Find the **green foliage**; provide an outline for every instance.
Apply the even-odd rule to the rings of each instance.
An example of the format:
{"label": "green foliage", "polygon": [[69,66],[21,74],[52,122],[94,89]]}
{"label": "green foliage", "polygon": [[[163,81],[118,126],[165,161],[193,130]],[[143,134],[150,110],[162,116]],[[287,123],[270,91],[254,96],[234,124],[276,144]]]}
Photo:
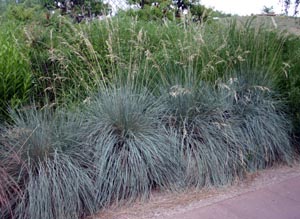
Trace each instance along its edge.
{"label": "green foliage", "polygon": [[223,34],[226,38],[225,39],[226,50],[223,50],[220,55],[224,58],[227,56],[233,69],[240,70],[248,69],[249,70],[256,70],[260,72],[264,72],[266,75],[273,74],[274,77],[278,77],[282,72],[282,62],[280,62],[284,40],[285,40],[284,36],[275,32],[270,30],[266,30],[263,25],[255,26],[255,18],[240,23],[236,20],[229,20],[229,22],[225,27]]}
{"label": "green foliage", "polygon": [[[227,43],[226,54],[221,54],[222,57],[231,57],[232,62],[229,62],[230,66],[240,71],[244,71],[245,69],[252,70],[263,73],[262,77],[266,77],[272,80],[274,89],[280,92],[280,97],[283,101],[287,101],[288,107],[285,111],[289,112],[289,114],[293,119],[294,134],[299,136],[299,103],[299,79],[298,75],[299,69],[299,41],[298,37],[289,36],[279,33],[264,29],[264,26],[255,26],[255,20],[250,21],[241,24],[237,23],[230,23],[229,27],[226,31],[224,35],[229,37],[226,40]],[[226,70],[222,72],[229,72]]]}
{"label": "green foliage", "polygon": [[136,17],[140,20],[145,21],[161,21],[165,19],[170,20],[174,20],[175,16],[175,11],[163,7],[164,6],[159,5],[158,7],[153,6],[145,5],[143,9],[137,10],[132,9],[126,12],[126,16],[135,17]]}
{"label": "green foliage", "polygon": [[22,46],[18,42],[15,36],[14,32],[9,31],[8,26],[18,28],[10,23],[6,23],[1,25],[0,38],[1,42],[0,49],[0,76],[1,80],[0,85],[0,120],[7,116],[7,108],[9,107],[13,108],[27,101],[29,97],[32,85],[30,70],[30,66],[26,56],[26,52]]}
{"label": "green foliage", "polygon": [[[284,36],[266,29],[262,26],[255,26],[255,20],[251,20],[245,23],[241,23],[233,20],[213,22],[202,26],[191,23],[187,25],[168,21],[158,24],[153,21],[136,20],[122,14],[120,18],[103,21],[96,21],[89,24],[76,25],[72,24],[65,18],[52,17],[48,27],[31,25],[26,28],[26,34],[30,47],[30,59],[39,94],[38,98],[45,97],[52,103],[61,105],[84,100],[90,93],[95,91],[103,83],[110,83],[123,76],[123,80],[138,80],[143,84],[155,88],[165,74],[167,66],[175,66],[179,68],[193,68],[200,79],[213,82],[221,77],[225,77],[230,72],[237,70],[251,69],[255,71],[262,72],[277,81],[284,96],[294,98],[289,100],[290,104],[297,103],[297,80],[290,80],[288,85],[284,76],[288,70],[291,78],[295,78],[297,71],[297,50],[292,48],[295,40],[286,41]],[[285,63],[293,63],[291,70]],[[145,13],[140,10],[134,13]],[[291,107],[291,111],[298,108]]]}
{"label": "green foliage", "polygon": [[41,6],[36,4],[34,5],[31,4],[31,2],[24,2],[26,3],[15,4],[11,4],[9,5],[7,10],[6,11],[6,15],[7,19],[11,20],[15,20],[17,22],[28,22],[35,19],[39,19],[36,17],[41,16]]}
{"label": "green foliage", "polygon": [[[37,26],[33,25],[27,27],[26,31],[26,35],[30,48],[29,56],[34,78],[37,83],[37,96],[42,103],[46,98],[48,102],[55,104],[65,105],[79,98],[84,98],[89,92],[94,91],[96,86],[103,80],[105,80],[102,74],[102,67],[100,61],[103,58],[94,49],[81,26],[74,26],[68,18],[60,17],[52,17],[46,27],[42,24]],[[100,45],[101,47],[106,45]]]}
{"label": "green foliage", "polygon": [[299,60],[300,56],[300,42],[299,37],[295,36],[289,36],[285,42],[283,46],[283,51],[282,58],[286,67],[286,71],[281,76],[278,80],[279,87],[281,92],[288,102],[289,107],[289,111],[293,119],[293,124],[295,136],[300,137],[300,78],[299,74],[300,68],[300,64]]}
{"label": "green foliage", "polygon": [[192,4],[190,8],[192,16],[194,16],[194,20],[197,21],[201,22],[205,22],[208,18],[212,12],[214,10],[210,9],[209,9],[202,5],[197,4],[196,6],[196,4]]}
{"label": "green foliage", "polygon": [[85,6],[86,8],[90,7],[91,9],[91,13],[96,15],[103,14],[107,14],[109,7],[109,5],[108,4],[104,4],[103,1],[95,0],[91,0],[93,1],[85,1]]}
{"label": "green foliage", "polygon": [[[170,1],[146,1],[144,7],[139,10],[129,10],[126,14],[127,16],[136,17],[143,21],[158,21],[167,20],[176,21],[175,17],[179,18],[183,16],[184,20],[192,18],[193,21],[202,22],[206,22],[211,15],[223,17],[226,16],[222,13],[206,7],[197,3],[191,2],[185,2],[185,5],[189,7],[190,11],[190,15],[182,15],[179,9],[177,9],[177,5],[175,5]],[[154,2],[158,2],[158,6],[153,6],[150,4]],[[170,8],[170,5],[173,5],[174,9]],[[181,21],[178,18],[177,21]]]}

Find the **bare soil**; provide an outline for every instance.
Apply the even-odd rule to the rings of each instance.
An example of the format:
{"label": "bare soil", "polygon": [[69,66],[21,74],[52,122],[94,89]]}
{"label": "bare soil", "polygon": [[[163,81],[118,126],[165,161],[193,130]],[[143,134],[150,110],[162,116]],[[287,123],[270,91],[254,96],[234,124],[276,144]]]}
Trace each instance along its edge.
{"label": "bare soil", "polygon": [[295,164],[292,166],[278,166],[257,172],[252,174],[248,174],[244,180],[234,182],[232,185],[217,188],[213,187],[210,187],[199,190],[193,189],[180,192],[160,192],[154,191],[151,195],[150,199],[146,201],[138,201],[129,205],[119,206],[115,205],[102,211],[97,215],[92,218],[95,219],[153,219],[185,212],[190,211],[196,208],[207,206],[239,195],[245,193],[258,190],[268,185],[284,181],[291,178],[300,176],[300,164]]}

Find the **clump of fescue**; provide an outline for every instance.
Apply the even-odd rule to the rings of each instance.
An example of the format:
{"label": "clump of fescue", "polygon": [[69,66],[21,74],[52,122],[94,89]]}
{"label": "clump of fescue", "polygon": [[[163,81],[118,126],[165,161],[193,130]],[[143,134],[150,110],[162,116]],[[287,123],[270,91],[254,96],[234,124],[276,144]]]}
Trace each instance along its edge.
{"label": "clump of fescue", "polygon": [[13,218],[14,213],[13,209],[16,204],[20,199],[22,195],[22,190],[17,180],[18,176],[18,172],[16,170],[16,166],[22,162],[18,154],[14,152],[12,146],[7,144],[5,137],[5,127],[1,123],[0,128],[0,176],[1,174],[0,181],[0,218]]}
{"label": "clump of fescue", "polygon": [[267,74],[260,72],[243,72],[224,83],[209,84],[198,80],[195,72],[191,71],[173,73],[169,79],[165,80],[163,92],[165,103],[166,116],[163,117],[163,121],[171,136],[175,137],[179,146],[178,155],[185,169],[183,181],[188,185],[193,185],[200,187],[207,185],[220,185],[231,182],[237,177],[241,177],[246,170],[252,171],[270,166],[276,162],[293,162],[293,148],[290,141],[290,124],[288,118],[283,110],[284,104],[280,102],[272,89],[272,81]]}
{"label": "clump of fescue", "polygon": [[20,160],[12,165],[13,176],[18,176],[14,179],[22,190],[21,197],[14,203],[12,211],[15,218],[34,219],[46,218],[68,219],[79,218],[84,215],[92,213],[95,209],[94,194],[94,188],[89,173],[92,169],[87,169],[89,166],[87,152],[80,145],[76,136],[78,126],[74,118],[62,113],[55,114],[49,110],[40,111],[33,109],[17,111],[11,113],[14,124],[6,127],[1,134],[1,153],[8,157],[13,156],[18,156]]}
{"label": "clump of fescue", "polygon": [[225,123],[226,111],[226,106],[223,106],[216,92],[211,85],[201,82],[197,83],[197,80],[182,80],[176,81],[183,83],[170,86],[166,86],[165,94],[165,100],[167,115],[164,119],[165,125],[172,135],[176,136],[179,147],[179,154],[180,160],[185,170],[183,176],[183,180],[187,186],[191,186],[202,187],[206,185],[222,185],[230,182],[235,178],[241,175],[243,171],[243,164],[239,158],[240,149],[235,138],[234,133],[229,125]]}
{"label": "clump of fescue", "polygon": [[231,108],[228,112],[228,122],[232,124],[235,134],[239,141],[238,143],[242,146],[244,151],[243,158],[247,165],[247,169],[252,171],[270,166],[276,162],[281,162],[290,163],[293,159],[294,150],[290,141],[291,125],[288,116],[284,112],[283,104],[277,97],[275,92],[272,88],[271,80],[266,78],[267,76],[260,73],[250,73],[238,74],[237,77],[230,79],[224,87],[224,83],[220,86],[222,90],[227,92],[228,103],[231,103]]}
{"label": "clump of fescue", "polygon": [[93,100],[85,111],[85,125],[88,141],[95,151],[93,162],[97,169],[95,183],[97,194],[97,200],[102,204],[108,204],[114,201],[120,201],[124,200],[128,201],[149,196],[151,189],[156,188],[172,188],[172,184],[176,182],[177,177],[180,172],[179,166],[172,153],[172,149],[174,144],[167,135],[166,131],[160,124],[160,119],[162,111],[160,102],[153,97],[150,93],[143,89],[132,88],[129,86],[125,88],[110,88],[105,90],[101,90],[98,96]]}
{"label": "clump of fescue", "polygon": [[[20,198],[22,196],[22,192],[20,187],[17,182],[15,173],[13,172],[11,168],[14,164],[14,162],[18,163],[19,161],[18,157],[13,154],[12,155],[7,157],[5,155],[7,154],[1,154],[0,157],[0,176],[1,174],[0,181],[0,218],[9,218],[13,217],[13,208],[16,203]],[[5,152],[2,149],[1,149],[1,152]],[[0,147],[2,148],[2,144]]]}
{"label": "clump of fescue", "polygon": [[83,169],[78,167],[78,164],[67,156],[55,154],[53,159],[46,159],[43,163],[39,162],[36,171],[29,171],[28,176],[28,183],[21,202],[17,207],[16,211],[20,218],[45,218],[52,219],[57,218],[61,219],[66,218],[80,218],[95,211],[94,193],[92,179],[88,176]]}

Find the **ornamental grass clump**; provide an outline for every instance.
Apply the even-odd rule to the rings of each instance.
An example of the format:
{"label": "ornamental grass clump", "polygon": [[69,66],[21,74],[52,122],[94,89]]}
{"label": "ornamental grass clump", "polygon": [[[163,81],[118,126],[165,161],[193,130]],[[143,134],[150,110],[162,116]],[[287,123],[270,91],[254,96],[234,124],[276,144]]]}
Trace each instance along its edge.
{"label": "ornamental grass clump", "polygon": [[20,187],[17,182],[17,176],[15,172],[14,172],[12,168],[14,164],[19,162],[19,157],[15,154],[11,154],[10,156],[6,156],[9,151],[4,151],[3,149],[3,145],[0,144],[0,149],[2,153],[0,155],[0,176],[1,174],[0,181],[0,218],[11,218],[13,214],[13,209],[15,205],[22,195],[22,192]]}
{"label": "ornamental grass clump", "polygon": [[182,83],[167,87],[165,94],[165,99],[167,115],[163,120],[171,135],[176,136],[179,147],[178,154],[179,159],[184,167],[183,182],[188,186],[202,187],[208,185],[220,185],[228,183],[243,173],[243,166],[239,159],[239,155],[240,149],[236,141],[233,130],[225,121],[226,113],[226,106],[223,106],[212,86],[203,82],[196,83],[196,80],[189,80]]}
{"label": "ornamental grass clump", "polygon": [[278,98],[272,88],[271,80],[262,77],[263,74],[250,73],[252,74],[244,73],[230,79],[226,85],[223,84],[220,86],[223,93],[226,89],[228,101],[231,105],[231,110],[228,110],[228,123],[231,123],[235,133],[235,135],[243,149],[243,160],[246,164],[248,170],[253,171],[270,166],[276,162],[283,162],[288,163],[292,162],[294,151],[290,139],[291,127],[292,127],[287,115],[284,112],[283,103]]}
{"label": "ornamental grass clump", "polygon": [[97,195],[97,202],[101,204],[109,204],[113,202],[131,201],[137,198],[147,198],[153,188],[160,189],[165,189],[172,188],[173,183],[175,184],[177,177],[180,173],[180,167],[172,153],[174,144],[167,135],[166,131],[160,124],[160,120],[162,109],[160,102],[156,99],[147,91],[143,89],[132,88],[129,86],[120,88],[109,88],[100,91],[99,96],[98,94],[85,110],[85,125],[88,142],[95,149],[93,162],[97,169],[95,180],[95,184]]}
{"label": "ornamental grass clump", "polygon": [[[20,194],[9,210],[11,210],[12,218],[33,219],[68,219],[79,218],[85,215],[90,214],[95,211],[94,192],[94,188],[89,171],[93,171],[89,166],[88,153],[80,143],[76,135],[78,127],[75,119],[63,113],[54,113],[49,110],[44,110],[29,109],[10,113],[14,124],[5,127],[1,135],[0,154],[7,158],[15,156],[19,157],[19,162],[11,163],[10,171],[14,180],[13,182],[17,182],[17,188],[21,188],[20,193],[18,190],[14,193]],[[8,181],[10,187],[15,186]],[[8,189],[7,192],[12,191],[12,189]]]}

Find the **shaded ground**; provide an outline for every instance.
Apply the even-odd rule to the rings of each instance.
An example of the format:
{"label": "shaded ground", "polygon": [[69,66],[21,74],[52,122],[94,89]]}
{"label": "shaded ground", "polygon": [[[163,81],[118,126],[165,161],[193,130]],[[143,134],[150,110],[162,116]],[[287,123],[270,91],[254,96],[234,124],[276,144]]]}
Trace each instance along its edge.
{"label": "shaded ground", "polygon": [[[215,213],[213,218],[218,218],[217,213],[225,210],[220,208],[219,204],[233,200],[238,199],[245,196],[249,198],[255,205],[256,201],[255,194],[262,194],[262,197],[266,197],[269,195],[268,199],[272,203],[282,205],[279,199],[269,192],[265,192],[265,189],[270,186],[276,189],[281,182],[283,184],[292,179],[297,179],[299,180],[292,183],[296,184],[292,187],[299,190],[298,198],[299,219],[300,217],[300,165],[298,164],[292,167],[284,166],[278,166],[271,169],[260,171],[254,174],[249,174],[245,180],[233,183],[233,185],[221,188],[205,188],[200,191],[192,190],[179,193],[153,193],[150,199],[146,202],[136,202],[130,206],[118,207],[114,206],[101,212],[95,217],[93,219],[128,219],[169,219],[198,218],[193,216],[193,214],[200,215],[201,213],[205,215],[207,213],[207,209]],[[291,207],[291,202],[287,204]],[[234,218],[232,214],[228,216]],[[267,206],[269,203],[264,202]],[[265,209],[264,205],[261,209]],[[272,213],[277,211],[269,211]],[[289,217],[293,219],[297,217]]]}

